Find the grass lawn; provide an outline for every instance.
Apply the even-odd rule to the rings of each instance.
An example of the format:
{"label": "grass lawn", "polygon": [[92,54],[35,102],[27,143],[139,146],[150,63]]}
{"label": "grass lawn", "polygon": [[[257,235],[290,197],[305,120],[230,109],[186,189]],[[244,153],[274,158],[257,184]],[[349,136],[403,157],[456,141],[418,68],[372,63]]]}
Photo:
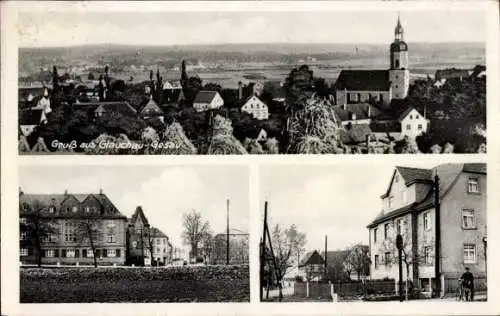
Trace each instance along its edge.
{"label": "grass lawn", "polygon": [[109,275],[115,272],[96,273],[90,278],[73,277],[72,273],[63,272],[55,276],[33,277],[34,276],[25,277],[21,274],[20,291],[20,303],[79,303],[102,302],[205,302],[249,302],[250,296],[249,282],[248,278],[231,279],[227,278],[198,278],[178,276],[178,278],[168,273],[156,273],[153,278],[144,278],[139,271],[134,279],[130,272],[123,278],[119,275]]}

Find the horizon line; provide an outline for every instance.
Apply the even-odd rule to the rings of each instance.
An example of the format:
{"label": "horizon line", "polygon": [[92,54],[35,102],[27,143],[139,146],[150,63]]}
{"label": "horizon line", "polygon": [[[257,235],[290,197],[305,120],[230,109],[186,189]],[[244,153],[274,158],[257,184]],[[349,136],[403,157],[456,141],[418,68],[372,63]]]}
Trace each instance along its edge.
{"label": "horizon line", "polygon": [[[197,43],[175,44],[132,44],[110,43],[101,43],[79,44],[62,45],[54,46],[19,46],[18,49],[27,49],[72,48],[96,46],[113,46],[136,47],[145,47],[149,48],[156,47],[185,47],[208,46],[238,45],[378,45],[390,45],[390,44],[379,42],[301,42],[227,42],[225,43]],[[473,41],[470,40],[466,41],[439,41],[423,42],[425,41],[414,42],[406,41],[407,43],[412,44],[482,44],[486,47],[486,41]]]}

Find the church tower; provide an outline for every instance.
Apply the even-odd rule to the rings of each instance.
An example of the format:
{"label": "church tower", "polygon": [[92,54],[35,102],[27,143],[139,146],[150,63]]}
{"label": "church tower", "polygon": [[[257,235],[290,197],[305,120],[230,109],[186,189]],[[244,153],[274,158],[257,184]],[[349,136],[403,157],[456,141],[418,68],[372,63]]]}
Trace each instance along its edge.
{"label": "church tower", "polygon": [[408,67],[408,46],[404,39],[404,30],[401,24],[399,15],[395,29],[395,38],[393,42],[390,46],[390,62],[389,79],[391,83],[392,94],[392,98],[397,99],[404,99],[408,95],[410,75]]}

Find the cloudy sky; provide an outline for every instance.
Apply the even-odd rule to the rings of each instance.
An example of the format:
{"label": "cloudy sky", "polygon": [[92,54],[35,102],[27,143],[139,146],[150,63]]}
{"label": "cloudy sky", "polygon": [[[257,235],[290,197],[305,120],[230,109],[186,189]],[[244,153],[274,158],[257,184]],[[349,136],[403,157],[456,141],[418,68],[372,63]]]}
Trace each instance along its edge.
{"label": "cloudy sky", "polygon": [[[21,47],[62,46],[86,44],[173,45],[227,43],[281,43],[286,42],[307,43],[387,43],[393,40],[394,28],[397,18],[397,11],[330,11],[272,12],[266,11],[244,12],[238,11],[228,12],[88,12],[81,10],[72,10],[64,12],[37,9],[33,11],[24,11],[19,14],[17,27]],[[442,11],[401,11],[401,18],[405,31],[405,39],[410,42],[483,42],[486,38],[486,19],[483,11],[446,10]]]}
{"label": "cloudy sky", "polygon": [[182,247],[180,236],[182,232],[182,213],[195,209],[202,213],[202,217],[209,221],[212,229],[215,233],[225,232],[226,226],[226,200],[230,198],[230,219],[231,227],[248,232],[248,215],[249,211],[248,190],[248,169],[243,166],[200,166],[186,167],[132,166],[24,166],[20,168],[19,179],[21,189],[26,193],[62,193],[67,189],[69,193],[98,193],[101,187],[122,214],[130,217],[138,205],[142,206],[150,223],[165,232],[173,241],[174,246]]}
{"label": "cloudy sky", "polygon": [[[324,250],[324,236],[328,234],[328,250],[334,250],[343,249],[357,243],[369,244],[366,226],[381,210],[382,204],[380,198],[389,183],[395,165],[383,164],[372,165],[345,164],[335,166],[309,166],[305,165],[281,166],[262,166],[260,175],[261,223],[263,218],[264,208],[264,200],[268,200],[268,220],[270,227],[279,224],[287,227],[292,224],[297,225],[299,230],[307,234],[307,241],[306,250]],[[435,167],[435,163],[414,163],[404,166],[430,168]]]}

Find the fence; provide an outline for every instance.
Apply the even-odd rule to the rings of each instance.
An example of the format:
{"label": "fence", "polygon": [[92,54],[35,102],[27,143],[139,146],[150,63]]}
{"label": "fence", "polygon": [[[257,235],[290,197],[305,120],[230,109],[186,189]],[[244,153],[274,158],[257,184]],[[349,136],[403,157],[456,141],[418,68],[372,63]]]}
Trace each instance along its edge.
{"label": "fence", "polygon": [[333,285],[329,283],[302,282],[295,282],[294,287],[293,285],[294,291],[294,295],[302,297],[307,297],[315,299],[328,298],[332,298]]}
{"label": "fence", "polygon": [[364,285],[366,293],[364,293],[363,284],[362,282],[334,283],[334,292],[341,296],[351,296],[367,294],[395,294],[395,280],[367,280]]}
{"label": "fence", "polygon": [[[458,278],[444,278],[444,293],[457,293],[458,287]],[[474,290],[475,292],[486,291],[487,289],[487,278],[483,276],[478,276],[480,277],[475,277],[474,282]]]}

